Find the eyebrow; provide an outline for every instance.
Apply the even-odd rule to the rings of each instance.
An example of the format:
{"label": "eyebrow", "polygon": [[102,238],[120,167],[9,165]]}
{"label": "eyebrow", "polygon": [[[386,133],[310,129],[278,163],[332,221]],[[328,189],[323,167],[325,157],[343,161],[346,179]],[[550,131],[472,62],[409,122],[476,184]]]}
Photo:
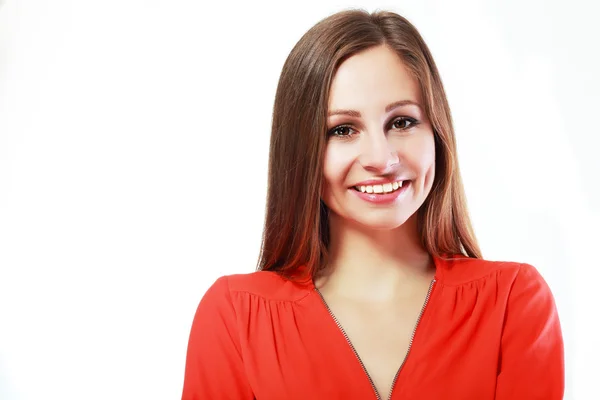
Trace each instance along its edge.
{"label": "eyebrow", "polygon": [[[385,112],[387,113],[391,111],[396,108],[407,105],[413,105],[419,108],[421,108],[420,104],[411,100],[400,100],[390,104],[385,107]],[[354,110],[349,110],[342,109],[338,110],[328,111],[328,117],[336,115],[346,115],[354,117],[359,118],[361,117],[361,113]]]}

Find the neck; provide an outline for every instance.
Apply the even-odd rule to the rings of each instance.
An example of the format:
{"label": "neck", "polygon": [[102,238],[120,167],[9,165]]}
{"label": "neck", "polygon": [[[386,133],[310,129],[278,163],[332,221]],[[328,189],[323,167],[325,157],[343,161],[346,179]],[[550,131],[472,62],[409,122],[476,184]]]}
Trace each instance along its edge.
{"label": "neck", "polygon": [[416,280],[432,279],[435,271],[432,258],[423,247],[418,235],[416,214],[395,230],[367,230],[363,227],[352,224],[345,220],[330,214],[330,228],[329,261],[322,275],[315,284],[320,289],[327,285],[327,290],[341,296],[356,298],[371,301],[384,301],[410,294]]}

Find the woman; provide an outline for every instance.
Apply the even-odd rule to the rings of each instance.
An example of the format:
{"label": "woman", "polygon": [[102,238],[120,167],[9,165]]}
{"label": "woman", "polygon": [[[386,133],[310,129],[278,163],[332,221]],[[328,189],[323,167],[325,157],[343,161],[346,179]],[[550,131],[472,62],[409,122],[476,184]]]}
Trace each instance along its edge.
{"label": "woman", "polygon": [[562,334],[553,298],[545,281],[532,265],[483,260],[467,213],[449,107],[434,60],[418,32],[405,18],[389,12],[345,11],[328,17],[309,30],[295,46],[283,67],[275,99],[270,152],[267,209],[259,272],[221,277],[207,291],[199,305],[190,334],[182,399],[562,399],[564,380]]}

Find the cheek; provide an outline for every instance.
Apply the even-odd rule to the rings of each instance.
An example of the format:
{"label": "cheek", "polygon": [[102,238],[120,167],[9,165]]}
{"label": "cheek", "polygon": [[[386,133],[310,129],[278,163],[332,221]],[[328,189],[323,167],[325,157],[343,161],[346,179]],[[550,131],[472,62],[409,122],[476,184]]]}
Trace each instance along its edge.
{"label": "cheek", "polygon": [[404,156],[406,160],[410,160],[411,167],[421,174],[427,174],[429,170],[435,170],[435,146],[433,133],[429,132],[429,133],[417,136],[406,149]]}
{"label": "cheek", "polygon": [[338,143],[333,143],[329,144],[325,152],[323,173],[325,189],[329,189],[330,190],[337,186],[344,185],[349,170],[352,164],[352,157],[349,151]]}
{"label": "cheek", "polygon": [[425,190],[432,185],[435,173],[435,146],[433,132],[423,132],[411,138],[409,142],[405,142],[399,152],[400,163],[404,162],[404,168],[409,171],[418,176],[416,184]]}
{"label": "cheek", "polygon": [[436,156],[435,151],[435,145],[433,133],[429,134],[431,135],[426,136],[422,142],[420,149],[420,157],[418,163],[419,168],[424,180],[423,184],[427,191],[432,186],[435,175],[435,160]]}
{"label": "cheek", "polygon": [[422,168],[427,170],[432,169],[430,170],[435,170],[435,146],[433,134],[427,138],[426,142],[423,146],[423,153],[421,164]]}

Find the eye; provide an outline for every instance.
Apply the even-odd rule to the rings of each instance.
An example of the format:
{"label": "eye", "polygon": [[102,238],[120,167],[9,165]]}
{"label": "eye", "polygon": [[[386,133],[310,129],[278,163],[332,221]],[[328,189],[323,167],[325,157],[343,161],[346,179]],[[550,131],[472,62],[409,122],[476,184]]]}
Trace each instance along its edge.
{"label": "eye", "polygon": [[416,119],[409,117],[401,117],[396,119],[391,123],[392,128],[397,129],[404,130],[415,126],[418,125],[418,121]]}
{"label": "eye", "polygon": [[352,135],[354,130],[349,126],[345,125],[341,125],[333,128],[328,132],[329,137],[330,136],[347,137]]}

